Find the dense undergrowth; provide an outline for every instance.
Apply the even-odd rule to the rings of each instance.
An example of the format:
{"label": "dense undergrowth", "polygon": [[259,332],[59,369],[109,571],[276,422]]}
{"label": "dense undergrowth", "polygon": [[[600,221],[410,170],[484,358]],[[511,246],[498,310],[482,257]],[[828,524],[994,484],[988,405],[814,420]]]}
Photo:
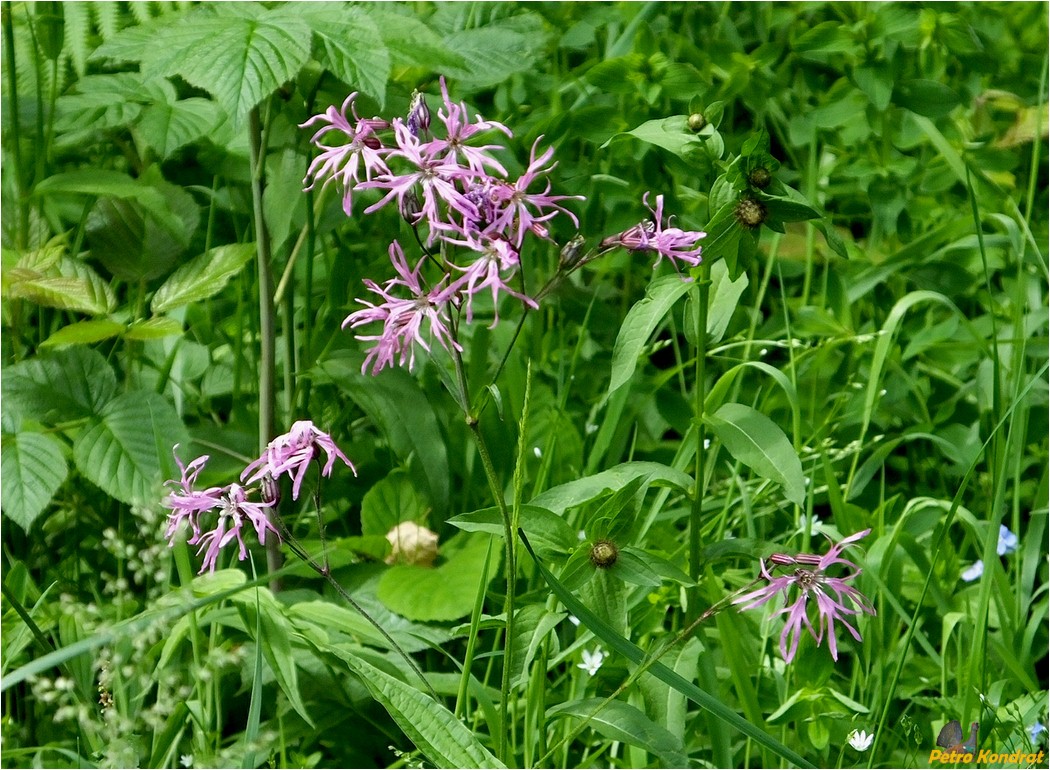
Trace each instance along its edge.
{"label": "dense undergrowth", "polygon": [[1046,4],[798,3],[68,3],[3,3],[2,761],[5,766],[118,767],[573,767],[930,766],[931,751],[959,743],[1005,755],[984,766],[1045,765],[1047,710],[1047,8]]}

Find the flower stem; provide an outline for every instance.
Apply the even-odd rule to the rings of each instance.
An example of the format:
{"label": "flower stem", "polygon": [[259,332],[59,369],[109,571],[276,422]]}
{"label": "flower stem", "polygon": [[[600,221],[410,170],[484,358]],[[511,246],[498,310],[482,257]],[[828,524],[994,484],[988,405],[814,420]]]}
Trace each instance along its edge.
{"label": "flower stem", "polygon": [[504,764],[508,762],[508,740],[510,732],[510,723],[508,710],[510,701],[511,675],[510,664],[513,654],[516,563],[515,532],[514,523],[505,499],[486,443],[477,418],[470,408],[470,400],[461,353],[453,348],[453,357],[459,391],[460,401],[465,411],[465,421],[477,447],[492,495],[500,512],[504,527],[506,574],[505,613],[505,637],[500,698],[501,717],[503,721],[503,729],[499,731],[498,750],[497,755]]}
{"label": "flower stem", "polygon": [[701,264],[701,272],[697,288],[697,298],[698,306],[696,332],[696,354],[694,396],[694,416],[697,440],[695,455],[695,486],[689,520],[689,576],[695,582],[688,595],[688,616],[695,616],[699,598],[699,590],[695,583],[699,580],[700,566],[700,533],[705,472],[705,441],[706,427],[704,421],[706,389],[707,324],[711,281],[709,263]]}
{"label": "flower stem", "polygon": [[[264,450],[274,433],[275,417],[275,317],[274,292],[269,235],[266,225],[263,208],[263,183],[265,160],[265,147],[264,132],[258,106],[249,113],[249,137],[251,172],[251,190],[258,262],[260,329],[259,392],[258,396],[259,412],[259,439],[260,451]],[[272,539],[266,545],[268,571],[272,573],[281,568],[282,556],[279,543]],[[269,587],[275,592],[280,591],[280,580],[274,579]]]}

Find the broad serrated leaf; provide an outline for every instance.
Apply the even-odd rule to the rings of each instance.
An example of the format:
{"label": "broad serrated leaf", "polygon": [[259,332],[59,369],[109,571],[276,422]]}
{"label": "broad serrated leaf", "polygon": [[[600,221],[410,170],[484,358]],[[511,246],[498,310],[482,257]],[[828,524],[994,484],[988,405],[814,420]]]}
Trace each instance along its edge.
{"label": "broad serrated leaf", "polygon": [[96,284],[85,278],[62,276],[54,276],[16,281],[10,286],[8,292],[11,297],[19,297],[43,306],[76,311],[92,315],[104,315],[111,309],[105,292]]}
{"label": "broad serrated leaf", "polygon": [[116,377],[111,367],[97,351],[81,347],[75,347],[28,360],[5,368],[2,379],[4,408],[12,406],[29,418],[45,423],[65,422],[98,415],[109,401],[116,395],[118,387]]}
{"label": "broad serrated leaf", "polygon": [[705,415],[705,421],[712,429],[732,456],[751,469],[760,476],[781,485],[788,500],[802,506],[805,499],[805,484],[801,462],[791,443],[781,429],[766,416],[749,406],[736,403],[726,403],[713,414]]}
{"label": "broad serrated leaf", "polygon": [[100,415],[74,442],[74,462],[84,476],[113,497],[127,504],[152,500],[160,494],[161,483],[169,458],[159,456],[158,449],[186,441],[185,429],[171,404],[156,392],[133,391],[119,396],[106,404]]}
{"label": "broad serrated leaf", "polygon": [[374,699],[380,703],[413,743],[437,768],[506,768],[477,739],[475,735],[441,703],[436,702],[418,687],[399,680],[359,658],[347,658],[347,664],[367,688]]}
{"label": "broad serrated leaf", "polygon": [[229,244],[211,249],[178,268],[155,293],[150,308],[156,313],[162,313],[193,302],[209,298],[223,289],[231,278],[239,272],[255,253],[255,244]]}
{"label": "broad serrated leaf", "polygon": [[456,32],[445,37],[445,46],[461,55],[468,62],[465,68],[446,68],[447,75],[469,82],[474,87],[492,86],[501,82],[515,73],[529,70],[541,51],[545,37],[542,20],[534,14],[526,13],[485,26]]}
{"label": "broad serrated leaf", "polygon": [[170,336],[181,335],[183,328],[181,322],[169,317],[159,316],[141,321],[137,321],[130,325],[125,333],[125,338],[133,340],[147,340],[158,339]]}
{"label": "broad serrated leaf", "polygon": [[620,328],[613,350],[611,375],[607,395],[611,394],[629,380],[635,371],[638,360],[651,334],[663,320],[676,301],[688,291],[692,285],[677,274],[664,276],[653,281],[646,290],[646,297],[632,307]]}
{"label": "broad serrated leaf", "polygon": [[254,3],[235,3],[196,7],[185,17],[157,36],[154,45],[163,50],[143,61],[143,73],[147,75],[180,76],[190,83],[211,93],[222,108],[235,119],[240,120],[266,97],[297,74],[310,55],[311,29],[293,6],[266,9]]}
{"label": "broad serrated leaf", "polygon": [[85,195],[135,201],[157,220],[157,224],[173,234],[182,231],[182,224],[171,208],[168,201],[159,189],[120,172],[102,169],[72,171],[49,176],[34,187],[34,196],[68,195]]}
{"label": "broad serrated leaf", "polygon": [[588,725],[604,737],[638,746],[659,757],[666,767],[686,767],[689,763],[684,751],[681,738],[672,734],[665,728],[655,723],[636,707],[617,699],[605,704],[605,699],[596,697],[557,705],[547,710],[547,717],[570,716],[581,719],[589,718]]}
{"label": "broad serrated leaf", "polygon": [[111,338],[120,335],[125,329],[124,324],[106,319],[88,320],[63,326],[41,343],[41,347],[59,347],[77,344],[88,344]]}
{"label": "broad serrated leaf", "polygon": [[385,10],[381,4],[369,4],[366,9],[377,26],[390,55],[396,64],[423,67],[435,72],[447,72],[455,68],[463,69],[468,65],[465,58],[447,46],[442,38],[424,21],[412,15]]}
{"label": "broad serrated leaf", "polygon": [[379,29],[366,10],[325,4],[307,4],[302,15],[320,41],[320,61],[338,78],[355,90],[361,91],[375,99],[382,108],[385,98],[386,86],[391,70],[390,55]]}
{"label": "broad serrated leaf", "polygon": [[4,439],[2,455],[0,459],[0,487],[4,514],[27,532],[46,507],[69,473],[60,441],[52,436],[40,433],[24,432]]}
{"label": "broad serrated leaf", "polygon": [[177,101],[173,103],[155,103],[145,108],[135,126],[145,141],[157,154],[160,159],[166,159],[183,146],[207,134],[220,120],[220,112],[215,103],[205,99],[196,97]]}

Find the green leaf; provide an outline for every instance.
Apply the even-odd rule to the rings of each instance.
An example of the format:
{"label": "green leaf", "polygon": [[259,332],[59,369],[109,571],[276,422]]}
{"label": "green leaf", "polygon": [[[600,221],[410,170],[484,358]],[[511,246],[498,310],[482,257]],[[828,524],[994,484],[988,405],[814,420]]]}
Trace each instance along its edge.
{"label": "green leaf", "polygon": [[[711,277],[710,302],[707,321],[707,332],[710,343],[717,343],[722,339],[731,319],[739,304],[739,300],[749,283],[748,275],[744,272],[734,280],[729,277],[727,264],[720,260],[712,263],[710,273]],[[687,336],[695,345],[695,332],[696,325],[695,320],[686,327]],[[695,319],[698,308],[697,302],[691,302],[691,318]]]}
{"label": "green leaf", "polygon": [[[533,505],[521,505],[519,511],[520,525],[529,535],[538,548],[561,553],[567,552],[578,544],[576,533],[561,516],[545,508]],[[497,506],[457,515],[450,518],[446,522],[466,532],[485,532],[502,538],[504,534],[503,519]]]}
{"label": "green leaf", "polygon": [[128,329],[125,334],[126,339],[137,340],[149,340],[181,335],[183,330],[182,324],[173,318],[161,316],[134,322]]}
{"label": "green leaf", "polygon": [[87,344],[111,338],[119,335],[124,332],[125,328],[124,324],[106,319],[99,319],[72,323],[62,327],[41,343],[43,348],[59,347],[77,344]]}
{"label": "green leaf", "polygon": [[958,93],[948,86],[936,81],[923,79],[904,80],[896,85],[893,95],[893,102],[906,109],[928,118],[935,119],[945,116],[961,103],[961,99]]}
{"label": "green leaf", "polygon": [[[664,727],[655,723],[636,707],[622,701],[614,700],[602,706],[605,699],[596,697],[564,703],[548,709],[547,717],[569,716],[588,720],[587,724],[604,737],[638,746],[658,757],[666,767],[687,767],[689,763],[680,737],[673,734]],[[597,710],[596,715],[590,715]]]}
{"label": "green leaf", "polygon": [[359,90],[372,97],[383,107],[387,83],[391,72],[390,55],[379,29],[369,14],[362,9],[311,3],[304,6],[301,14],[320,41],[320,61],[334,75],[355,90]]}
{"label": "green leaf", "polygon": [[391,56],[397,64],[420,67],[436,72],[450,72],[456,69],[462,70],[468,66],[466,59],[445,44],[444,40],[425,22],[408,12],[402,13],[384,9],[383,4],[369,4],[365,8],[374,21]]}
{"label": "green leaf", "polygon": [[551,488],[538,495],[530,501],[531,505],[547,509],[559,515],[564,515],[566,510],[592,500],[611,490],[619,490],[635,479],[644,476],[649,477],[647,482],[657,486],[674,487],[687,494],[692,486],[692,478],[683,472],[659,463],[635,461],[621,464],[605,471]]}
{"label": "green leaf", "polygon": [[[643,141],[660,147],[686,160],[695,153],[703,151],[704,142],[693,132],[687,126],[687,115],[677,115],[648,121],[625,133],[616,136],[632,136]],[[609,140],[603,147],[609,144],[613,140]]]}
{"label": "green leaf", "polygon": [[442,704],[433,700],[416,686],[411,686],[359,658],[347,657],[347,664],[369,691],[374,699],[380,703],[418,749],[438,768],[506,768],[478,740],[474,734]]}
{"label": "green leaf", "polygon": [[99,416],[74,442],[74,458],[76,466],[84,476],[110,495],[127,504],[152,500],[159,497],[163,476],[171,458],[158,456],[158,447],[167,448],[186,440],[185,429],[171,404],[156,392],[133,391],[121,395],[106,404]]}
{"label": "green leaf", "polygon": [[713,414],[705,416],[705,421],[712,429],[732,456],[761,476],[782,485],[786,498],[799,505],[803,505],[805,497],[805,483],[800,459],[783,431],[767,417],[751,407],[735,403],[726,403]]}
{"label": "green leaf", "polygon": [[364,496],[361,506],[361,531],[363,535],[375,535],[384,537],[400,523],[411,521],[425,526],[429,508],[420,497],[407,473],[399,470],[395,470],[375,484]]}
{"label": "green leaf", "polygon": [[103,408],[116,394],[118,389],[116,377],[111,367],[97,351],[81,347],[74,347],[18,363],[4,369],[2,381],[5,410],[13,407],[29,418],[48,424],[75,420],[100,414]]}
{"label": "green leaf", "polygon": [[218,246],[205,252],[177,269],[154,294],[150,308],[156,313],[162,313],[213,296],[223,289],[231,278],[239,272],[255,253],[255,245],[251,243]]}
{"label": "green leaf", "polygon": [[108,313],[112,308],[109,294],[99,278],[97,283],[87,278],[63,276],[31,278],[14,282],[9,289],[9,295],[26,299],[38,305],[81,312],[91,315],[102,315]]}
{"label": "green leaf", "polygon": [[518,688],[528,679],[528,669],[545,637],[566,617],[565,613],[554,613],[549,611],[541,604],[528,604],[517,611],[514,624],[515,640],[511,647],[513,654],[510,662],[512,681],[511,687]]}
{"label": "green leaf", "polygon": [[53,436],[40,433],[24,432],[4,439],[2,456],[0,454],[0,488],[2,492],[2,506],[4,514],[28,533],[34,522],[44,510],[67,476],[68,469],[61,442]]}
{"label": "green leaf", "polygon": [[104,169],[70,171],[49,176],[34,187],[34,195],[47,197],[57,195],[85,195],[135,201],[165,229],[169,232],[176,233],[182,229],[181,223],[172,211],[168,201],[159,189],[123,173]]}
{"label": "green leaf", "polygon": [[144,108],[135,126],[145,141],[162,160],[169,158],[177,150],[209,133],[217,124],[220,118],[220,113],[215,103],[203,98],[195,97],[170,103],[156,103]]}
{"label": "green leaf", "polygon": [[446,448],[434,410],[418,383],[405,371],[398,369],[387,369],[377,376],[361,374],[360,357],[355,355],[333,357],[319,364],[320,371],[329,377],[362,408],[384,433],[393,452],[406,464],[414,454],[420,461],[420,478],[426,483],[431,503],[440,516],[448,505],[450,477]]}
{"label": "green leaf", "polygon": [[[336,632],[350,636],[361,643],[385,650],[391,650],[391,645],[364,616],[357,612],[325,601],[298,602],[287,609],[289,617],[301,632],[307,623],[324,630],[327,635]],[[451,639],[451,635],[442,628],[414,623],[391,613],[380,606],[368,608],[369,615],[373,615],[399,646],[410,653],[430,648],[439,648]]]}
{"label": "green leaf", "polygon": [[452,621],[470,614],[479,583],[487,583],[498,573],[500,558],[490,560],[488,576],[484,574],[489,537],[459,533],[441,546],[440,554],[447,559],[440,566],[432,568],[413,565],[396,565],[389,568],[380,579],[377,589],[378,598],[391,610],[409,619],[419,621]]}
{"label": "green leaf", "polygon": [[284,83],[294,78],[310,56],[311,30],[298,9],[288,5],[267,9],[253,2],[199,6],[156,36],[154,42],[159,51],[147,52],[142,64],[143,73],[146,77],[179,75],[189,83],[211,93],[222,108],[237,121],[243,119],[249,111]]}
{"label": "green leaf", "polygon": [[607,397],[628,381],[635,371],[639,357],[653,332],[663,320],[675,302],[689,290],[692,284],[683,280],[681,276],[676,274],[661,277],[652,282],[646,290],[646,297],[634,305],[628,313],[618,333],[612,356],[612,370]]}
{"label": "green leaf", "polygon": [[463,57],[468,65],[464,67],[445,67],[445,75],[466,81],[474,87],[480,88],[497,84],[514,74],[530,70],[533,64],[543,53],[546,35],[542,18],[530,11],[481,27],[454,32],[445,37],[445,46]]}
{"label": "green leaf", "polygon": [[[683,678],[659,662],[650,664],[648,672],[673,688],[730,726],[738,730],[796,766],[807,768],[813,767],[805,759],[758,727],[747,721],[717,698]],[[622,635],[617,633],[568,590],[560,582],[537,557],[524,532],[519,530],[519,534],[539,573],[565,607],[612,650],[638,666],[646,660],[646,653]]]}

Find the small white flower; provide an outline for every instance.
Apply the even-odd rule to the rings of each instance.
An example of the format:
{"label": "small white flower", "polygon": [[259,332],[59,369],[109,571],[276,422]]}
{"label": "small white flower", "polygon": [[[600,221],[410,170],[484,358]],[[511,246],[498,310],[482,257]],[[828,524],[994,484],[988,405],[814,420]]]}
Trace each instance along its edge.
{"label": "small white flower", "polygon": [[887,390],[884,388],[885,389],[880,389],[879,394],[880,397],[882,397],[886,395],[887,394]]}
{"label": "small white flower", "polygon": [[870,734],[863,730],[859,731],[855,729],[848,735],[848,741],[851,747],[860,752],[868,750],[873,743],[874,735]]}
{"label": "small white flower", "polygon": [[997,545],[997,552],[1000,556],[1012,553],[1016,551],[1018,547],[1018,537],[1013,533],[1004,525],[1000,525],[999,537]]}
{"label": "small white flower", "polygon": [[586,540],[587,538],[585,530],[582,530],[582,529],[578,531],[577,536],[579,541],[582,542]]}
{"label": "small white flower", "polygon": [[533,446],[533,453],[536,458],[540,458],[542,457],[542,453],[541,449],[537,446]]}
{"label": "small white flower", "polygon": [[759,352],[759,356],[764,356],[768,353],[768,349],[766,348],[762,348]]}
{"label": "small white flower", "polygon": [[585,649],[582,653],[583,662],[578,664],[577,667],[586,671],[590,676],[594,676],[601,666],[606,656],[599,646],[595,648],[593,653]]}
{"label": "small white flower", "polygon": [[569,615],[568,618],[569,622],[575,626],[579,626],[580,625],[580,621],[577,617],[573,615]]}
{"label": "small white flower", "polygon": [[978,560],[961,574],[961,579],[965,582],[972,582],[978,579],[983,575],[984,567],[982,560]]}
{"label": "small white flower", "polygon": [[193,763],[193,758],[192,754],[184,754],[180,756],[180,764],[184,767],[191,767]]}
{"label": "small white flower", "polygon": [[710,448],[711,443],[711,439],[705,439],[704,441],[704,445],[703,447],[705,450]]}

